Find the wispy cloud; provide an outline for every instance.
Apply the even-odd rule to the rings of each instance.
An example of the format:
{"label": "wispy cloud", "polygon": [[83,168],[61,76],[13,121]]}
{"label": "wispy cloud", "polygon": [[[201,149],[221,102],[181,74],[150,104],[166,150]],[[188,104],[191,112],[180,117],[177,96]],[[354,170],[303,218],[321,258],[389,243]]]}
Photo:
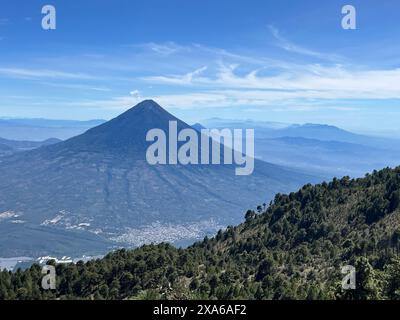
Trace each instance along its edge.
{"label": "wispy cloud", "polygon": [[16,68],[0,68],[0,75],[11,77],[20,78],[44,78],[67,79],[94,79],[94,77],[90,75],[82,73],[74,73],[55,70],[36,69]]}
{"label": "wispy cloud", "polygon": [[95,91],[102,92],[108,92],[112,91],[110,88],[90,85],[80,84],[75,83],[73,84],[68,83],[50,82],[42,82],[40,83],[47,86],[56,87],[69,89],[76,90]]}
{"label": "wispy cloud", "polygon": [[[340,64],[328,60],[312,59],[314,63],[294,62],[258,56],[195,44],[189,46],[172,43],[150,43],[139,46],[143,49],[130,56],[125,53],[123,59],[116,55],[110,56],[101,52],[81,58],[78,65],[56,62],[49,65],[49,69],[33,68],[0,67],[0,77],[6,77],[37,80],[54,86],[104,92],[95,96],[93,92],[92,99],[82,100],[75,98],[64,104],[93,108],[105,108],[121,110],[132,106],[142,99],[153,98],[168,107],[187,108],[212,107],[265,107],[273,110],[286,107],[312,109],[328,101],[375,99],[400,99],[400,92],[397,85],[400,81],[400,69],[373,69],[352,64]],[[308,57],[318,57],[322,54],[289,44],[278,32],[274,37],[284,43],[288,52],[308,54]],[[136,65],[145,65],[147,70],[135,70]],[[98,72],[104,72],[104,77],[97,76]],[[63,67],[62,71],[55,67],[59,65]],[[82,72],[74,72],[70,70],[82,70]],[[64,61],[68,61],[68,57],[63,57]],[[336,108],[342,108],[339,102]],[[80,85],[77,80],[82,80]],[[125,97],[121,92],[126,92]]]}
{"label": "wispy cloud", "polygon": [[197,69],[191,72],[189,72],[183,75],[179,75],[159,76],[154,76],[144,77],[143,79],[146,81],[161,83],[169,84],[182,85],[188,85],[192,84],[194,80],[199,80],[198,76],[202,74],[203,72],[207,70],[207,66],[203,66],[203,67]]}
{"label": "wispy cloud", "polygon": [[139,96],[135,95],[112,97],[114,98],[99,100],[85,100],[65,103],[65,105],[77,107],[75,106],[94,108],[103,108],[108,109],[123,110],[133,106],[144,99],[153,99],[165,107],[188,108],[195,108],[209,106],[221,107],[227,105],[227,96],[221,93],[202,92],[204,93],[169,94],[159,95]]}
{"label": "wispy cloud", "polygon": [[138,100],[141,99],[141,94],[139,90],[135,89],[135,90],[129,92],[129,95],[134,98]]}
{"label": "wispy cloud", "polygon": [[206,69],[202,68],[181,76],[164,77],[155,77],[146,81],[153,82],[157,81],[173,87],[176,92],[178,86],[184,86],[187,90],[190,83],[192,90],[174,94],[142,95],[137,91],[130,95],[114,97],[109,99],[75,102],[74,105],[122,110],[131,107],[142,99],[154,99],[166,107],[182,108],[223,107],[247,107],[268,108],[272,111],[282,110],[305,111],[310,111],[322,108],[339,111],[356,111],[352,106],[341,106],[340,104],[333,106],[326,105],[326,102],[345,100],[384,99],[400,99],[400,92],[396,84],[400,82],[400,69],[390,70],[382,70],[348,71],[343,66],[325,67],[317,65],[308,65],[308,72],[304,73],[302,68],[291,74],[272,76],[259,76],[256,71],[241,75],[234,71],[239,67],[231,64],[230,66],[221,66],[213,77],[206,77],[201,73]]}
{"label": "wispy cloud", "polygon": [[272,25],[269,25],[268,28],[270,32],[277,42],[276,43],[277,46],[286,51],[293,53],[312,57],[321,59],[337,61],[341,59],[336,55],[328,54],[319,52],[296,44],[290,41],[281,35],[281,32],[277,28]]}
{"label": "wispy cloud", "polygon": [[134,45],[135,47],[139,46],[140,47],[148,49],[152,51],[157,54],[164,56],[168,56],[179,52],[186,51],[186,52],[191,50],[189,46],[185,46],[179,45],[174,42],[158,43],[151,42],[139,45]]}
{"label": "wispy cloud", "polygon": [[235,52],[221,48],[212,47],[199,44],[194,44],[193,46],[196,50],[197,53],[201,52],[208,53],[216,59],[223,61],[226,59],[232,60],[239,63],[244,63],[254,65],[266,65],[284,67],[289,65],[285,62],[263,56],[252,56],[247,54],[243,54]]}
{"label": "wispy cloud", "polygon": [[214,77],[206,77],[200,74],[199,70],[180,76],[157,76],[145,78],[146,81],[178,85],[189,85],[207,87],[211,90],[215,90],[215,88],[245,90],[262,90],[266,91],[262,96],[276,96],[296,98],[331,99],[400,99],[400,92],[397,85],[400,81],[400,69],[386,70],[361,70],[355,71],[354,66],[350,69],[340,65],[326,66],[316,64],[301,66],[293,69],[291,73],[286,72],[271,76],[258,74],[260,70],[254,70],[245,74],[234,72],[238,69],[238,65],[220,65]]}

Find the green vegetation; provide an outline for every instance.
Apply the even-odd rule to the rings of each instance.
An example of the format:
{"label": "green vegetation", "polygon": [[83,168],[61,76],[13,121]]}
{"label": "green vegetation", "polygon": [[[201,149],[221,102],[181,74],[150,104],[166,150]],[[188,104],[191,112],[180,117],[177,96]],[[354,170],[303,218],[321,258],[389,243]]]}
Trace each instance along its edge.
{"label": "green vegetation", "polygon": [[[102,259],[74,265],[57,265],[57,291],[44,291],[39,287],[42,276],[40,267],[36,264],[26,271],[0,272],[0,299],[204,299],[400,299],[400,168],[387,169],[368,175],[364,178],[352,180],[347,177],[314,186],[307,185],[297,192],[286,195],[278,194],[270,205],[258,206],[257,212],[249,211],[245,214],[246,221],[241,225],[221,231],[212,239],[207,238],[185,249],[178,249],[168,244],[149,245],[133,250],[120,250],[110,253]],[[352,264],[357,270],[356,290],[341,290],[341,266]]]}

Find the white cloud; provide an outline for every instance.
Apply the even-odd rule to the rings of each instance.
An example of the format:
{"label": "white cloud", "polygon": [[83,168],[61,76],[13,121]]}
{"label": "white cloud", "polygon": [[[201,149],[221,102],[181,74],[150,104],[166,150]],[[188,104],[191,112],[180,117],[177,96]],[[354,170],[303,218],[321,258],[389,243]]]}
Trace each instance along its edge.
{"label": "white cloud", "polygon": [[134,90],[132,91],[128,94],[131,94],[129,95],[137,99],[139,99],[141,95],[140,96],[140,91],[138,90]]}
{"label": "white cloud", "polygon": [[18,78],[44,78],[67,79],[95,79],[94,77],[83,73],[75,73],[53,70],[36,69],[16,68],[0,68],[0,75]]}
{"label": "white cloud", "polygon": [[100,108],[120,110],[124,110],[133,106],[145,99],[153,99],[165,107],[188,108],[202,107],[213,106],[218,107],[226,106],[228,97],[223,93],[217,93],[219,92],[211,93],[205,92],[203,93],[171,94],[164,95],[146,96],[139,97],[130,95],[128,96],[120,96],[102,100],[87,100],[72,102],[65,102],[64,105],[69,106],[75,106],[94,108]]}
{"label": "white cloud", "polygon": [[159,43],[149,42],[151,43],[146,43],[139,46],[152,51],[157,54],[161,55],[162,56],[167,56],[178,53],[179,52],[186,51],[190,51],[190,47],[186,46],[182,46],[177,44],[173,42]]}
{"label": "white cloud", "polygon": [[[151,98],[156,100],[166,107],[189,108],[206,107],[228,107],[243,106],[259,108],[265,107],[276,110],[289,107],[310,110],[321,104],[328,108],[326,102],[335,102],[339,99],[400,99],[400,91],[397,86],[400,81],[400,69],[373,69],[347,64],[337,64],[326,60],[324,64],[312,63],[290,63],[264,57],[256,57],[239,54],[222,49],[206,47],[201,45],[181,46],[174,43],[154,44],[142,45],[147,49],[128,59],[126,55],[121,63],[120,56],[113,57],[97,54],[80,61],[79,65],[58,62],[52,62],[55,69],[59,66],[70,66],[75,70],[102,70],[108,75],[103,77],[93,76],[89,74],[69,72],[48,69],[10,68],[0,67],[0,76],[47,81],[60,80],[97,80],[107,81],[107,85],[119,92],[116,86],[132,84],[140,88],[153,88],[147,92],[156,92],[151,95],[135,90],[129,91],[131,87],[125,87],[126,96],[113,96],[110,93],[109,98],[67,102],[60,102],[60,104],[94,108],[105,108],[121,110],[133,106],[141,100]],[[286,49],[305,53],[317,57],[319,53],[296,46],[286,46]],[[275,37],[281,43],[288,43],[278,32]],[[145,65],[146,70],[136,71],[136,65]],[[87,81],[88,87],[101,90],[102,86],[92,85]],[[67,85],[80,86],[72,81],[68,81]],[[72,60],[64,56],[62,61]],[[338,103],[337,110],[343,107]],[[61,82],[53,81],[61,86]],[[173,56],[178,53],[183,55]]]}
{"label": "white cloud", "polygon": [[196,50],[196,52],[202,52],[207,53],[215,57],[213,59],[222,59],[220,60],[229,59],[242,63],[245,63],[253,65],[276,65],[282,67],[287,64],[277,60],[269,58],[263,57],[255,57],[236,53],[229,51],[225,49],[206,46],[199,44],[195,44],[194,47]]}
{"label": "white cloud", "polygon": [[156,82],[171,86],[176,92],[178,87],[184,87],[185,91],[180,93],[146,96],[142,96],[138,90],[132,91],[129,96],[119,96],[103,100],[85,101],[74,103],[74,105],[115,109],[121,110],[131,107],[143,99],[154,99],[165,107],[186,108],[215,107],[247,107],[268,108],[274,111],[285,110],[310,111],[321,107],[333,110],[344,111],[354,111],[353,107],[338,105],[330,106],[326,104],[341,99],[355,100],[370,99],[400,99],[400,91],[397,86],[400,81],[400,69],[386,70],[358,70],[340,65],[324,66],[317,64],[296,66],[289,72],[285,71],[276,75],[260,74],[258,69],[244,74],[239,72],[240,66],[234,64],[230,65],[221,64],[214,74],[207,76],[203,75],[207,67],[200,68],[182,75],[145,77],[145,80],[152,83]]}
{"label": "white cloud", "polygon": [[207,71],[207,66],[204,66],[193,71],[185,74],[183,75],[178,75],[160,76],[156,76],[144,77],[143,79],[147,81],[161,83],[180,85],[187,85],[192,84],[193,80],[203,73],[206,69]]}
{"label": "white cloud", "polygon": [[47,86],[48,86],[64,88],[75,90],[86,90],[102,92],[108,92],[112,91],[110,88],[106,87],[95,86],[82,84],[59,83],[55,82],[46,82],[44,81],[40,83]]}
{"label": "white cloud", "polygon": [[213,78],[201,76],[199,70],[180,76],[155,76],[144,79],[148,81],[176,85],[188,85],[199,86],[213,91],[217,88],[229,91],[232,95],[245,96],[250,100],[249,93],[257,95],[252,99],[261,94],[266,99],[270,97],[276,97],[298,99],[400,99],[400,91],[397,86],[400,81],[400,69],[384,70],[353,70],[353,68],[339,65],[325,66],[316,64],[299,66],[290,73],[286,71],[277,75],[258,75],[259,70],[254,70],[240,76],[236,71],[239,67],[235,65],[226,66],[221,64]]}
{"label": "white cloud", "polygon": [[280,32],[275,26],[269,25],[268,28],[273,37],[277,40],[276,45],[284,50],[289,52],[312,57],[327,60],[337,61],[341,59],[336,55],[329,54],[323,53],[306,48],[298,45],[288,40],[282,36]]}

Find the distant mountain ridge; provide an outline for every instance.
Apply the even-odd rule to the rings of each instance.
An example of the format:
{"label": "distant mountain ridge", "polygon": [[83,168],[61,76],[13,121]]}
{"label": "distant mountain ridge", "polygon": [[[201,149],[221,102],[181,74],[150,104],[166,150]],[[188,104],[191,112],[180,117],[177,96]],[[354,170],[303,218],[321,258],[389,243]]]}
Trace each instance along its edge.
{"label": "distant mountain ridge", "polygon": [[255,128],[259,133],[259,138],[301,137],[302,138],[316,139],[324,141],[336,141],[353,143],[357,143],[376,146],[381,143],[385,143],[399,141],[396,139],[392,139],[372,136],[354,133],[336,126],[325,124],[310,123],[300,124],[288,124],[275,122],[248,120],[230,120],[217,118],[205,119],[201,124],[207,127],[220,128]]}
{"label": "distant mountain ridge", "polygon": [[23,141],[11,140],[0,138],[0,156],[5,156],[10,155],[14,153],[19,152],[30,150],[44,146],[55,144],[62,141],[62,140],[54,138],[50,138],[43,141]]}
{"label": "distant mountain ridge", "polygon": [[42,141],[51,138],[57,138],[63,140],[67,139],[82,133],[91,128],[105,122],[105,120],[90,120],[86,121],[64,120],[38,119],[21,118],[16,119],[12,118],[0,118],[0,137],[11,140]]}
{"label": "distant mountain ridge", "polygon": [[39,147],[44,146],[55,144],[62,141],[62,140],[55,138],[50,138],[43,141],[36,141],[12,140],[1,138],[0,139],[0,144],[9,146],[10,147],[19,150],[27,150],[34,149]]}
{"label": "distant mountain ridge", "polygon": [[80,120],[72,120],[58,119],[36,118],[0,118],[0,124],[7,124],[11,126],[16,124],[34,127],[59,127],[72,126],[70,125],[77,126],[96,126],[107,121],[102,119]]}
{"label": "distant mountain ridge", "polygon": [[367,172],[384,168],[388,166],[395,167],[400,161],[400,140],[356,134],[331,125],[306,123],[302,125],[297,124],[283,126],[261,121],[246,121],[214,119],[204,122],[218,128],[248,128],[252,126],[255,132],[256,157],[268,162],[305,170],[311,170],[328,178],[339,177],[347,175],[354,177],[361,177]]}
{"label": "distant mountain ridge", "polygon": [[[313,172],[328,178],[347,175],[354,177],[363,176],[365,172],[383,168],[388,166],[392,167],[398,164],[400,160],[400,140],[392,138],[370,136],[361,134],[356,134],[331,125],[310,123],[302,124],[292,124],[268,121],[246,120],[234,120],[218,118],[211,118],[195,124],[191,127],[199,131],[205,128],[246,128],[255,129],[256,147],[256,157],[267,162]],[[79,135],[92,128],[105,122],[104,120],[81,121],[34,119],[1,119],[0,124],[0,136],[4,132],[13,138],[29,140],[37,140],[38,135],[43,140],[50,136],[68,138]],[[12,154],[16,150],[8,150],[3,145],[0,149],[0,156]],[[10,122],[5,126],[2,120]]]}

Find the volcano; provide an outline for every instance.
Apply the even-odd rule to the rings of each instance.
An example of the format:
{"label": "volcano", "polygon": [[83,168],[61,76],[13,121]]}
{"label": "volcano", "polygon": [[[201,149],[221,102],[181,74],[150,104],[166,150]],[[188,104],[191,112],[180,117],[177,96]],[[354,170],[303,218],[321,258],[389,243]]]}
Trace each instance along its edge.
{"label": "volcano", "polygon": [[45,254],[62,255],[75,255],[99,253],[115,247],[140,245],[144,243],[167,241],[178,244],[198,239],[228,225],[240,222],[246,210],[271,200],[276,193],[292,191],[306,183],[317,182],[318,178],[297,171],[256,160],[254,174],[247,176],[235,176],[235,165],[149,165],[146,160],[146,150],[150,143],[146,141],[146,134],[150,129],[158,128],[168,132],[169,121],[177,121],[178,130],[191,127],[172,115],[152,100],[146,100],[113,119],[69,140],[6,157],[0,158],[0,257]]}

